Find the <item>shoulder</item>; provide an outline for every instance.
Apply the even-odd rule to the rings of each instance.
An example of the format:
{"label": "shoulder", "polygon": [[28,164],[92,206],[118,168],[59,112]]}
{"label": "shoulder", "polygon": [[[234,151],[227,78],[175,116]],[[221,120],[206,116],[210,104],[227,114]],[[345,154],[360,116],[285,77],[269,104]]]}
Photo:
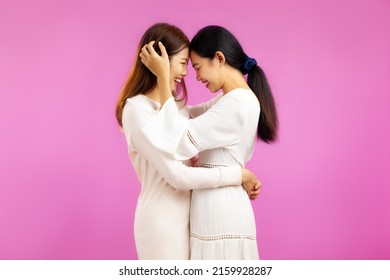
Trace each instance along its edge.
{"label": "shoulder", "polygon": [[146,115],[144,114],[150,115],[154,114],[155,111],[159,109],[159,104],[156,102],[143,95],[138,95],[127,99],[123,111],[123,118],[128,117],[138,117],[136,116],[140,114],[142,115]]}
{"label": "shoulder", "polygon": [[240,88],[236,88],[238,89],[235,89],[226,94],[225,96],[229,96],[229,98],[234,99],[251,100],[256,97],[252,90],[248,89]]}
{"label": "shoulder", "polygon": [[234,110],[238,110],[243,109],[250,105],[252,103],[258,103],[257,98],[254,93],[250,90],[241,88],[239,88],[231,91],[227,93],[220,98],[216,104],[221,103],[233,108]]}
{"label": "shoulder", "polygon": [[233,116],[238,119],[245,123],[248,118],[252,116],[260,113],[260,105],[258,99],[252,90],[242,88],[238,88],[231,91],[223,96],[218,103],[223,102],[225,103],[225,109],[227,111]]}
{"label": "shoulder", "polygon": [[237,105],[236,106],[240,108],[241,109],[245,108],[246,109],[253,109],[260,108],[259,100],[258,99],[253,91],[249,89],[239,88],[238,88],[225,95],[230,97],[228,98]]}
{"label": "shoulder", "polygon": [[138,95],[127,99],[125,105],[124,110],[128,111],[130,110],[134,110],[138,111],[143,110],[149,111],[153,113],[155,111],[159,108],[159,104],[156,102],[147,97],[143,95],[140,94]]}
{"label": "shoulder", "polygon": [[122,119],[123,126],[125,130],[129,129],[133,131],[138,130],[144,126],[152,117],[158,107],[156,103],[155,105],[152,100],[142,95],[138,95],[127,99],[123,110]]}

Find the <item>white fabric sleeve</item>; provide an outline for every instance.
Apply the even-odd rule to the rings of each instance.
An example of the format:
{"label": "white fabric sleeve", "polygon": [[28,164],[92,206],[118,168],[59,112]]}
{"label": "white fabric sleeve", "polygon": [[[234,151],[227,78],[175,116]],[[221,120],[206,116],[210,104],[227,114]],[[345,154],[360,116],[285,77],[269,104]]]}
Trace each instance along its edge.
{"label": "white fabric sleeve", "polygon": [[172,187],[182,190],[187,190],[205,188],[215,188],[223,186],[236,185],[241,185],[242,179],[242,172],[240,166],[211,168],[193,167],[189,167],[185,165],[180,161],[174,159],[163,152],[155,148],[150,141],[144,141],[143,137],[138,137],[141,135],[140,131],[132,131],[141,125],[147,123],[151,118],[151,113],[138,107],[132,106],[123,114],[123,127],[129,147],[130,151],[135,150],[143,156]]}
{"label": "white fabric sleeve", "polygon": [[236,185],[241,185],[242,177],[241,167],[237,166],[212,168],[192,167],[186,166],[180,161],[176,160],[155,148],[149,141],[143,141],[143,137],[137,137],[141,134],[136,132],[133,136],[133,142],[137,151],[146,158],[146,159],[171,186],[177,189],[183,190],[187,190],[207,188],[215,188],[223,186]]}
{"label": "white fabric sleeve", "polygon": [[222,93],[218,94],[218,95],[206,102],[192,106],[186,106],[186,108],[189,114],[190,118],[195,118],[203,114],[208,110],[221,98],[223,94]]}
{"label": "white fabric sleeve", "polygon": [[230,93],[220,98],[220,100],[206,112],[199,117],[189,120],[181,116],[172,97],[165,103],[163,107],[154,114],[152,120],[140,130],[145,141],[150,141],[153,146],[177,159],[182,160],[189,159],[203,150],[218,148],[222,147],[227,149],[237,143],[241,137],[242,130],[245,125],[247,117],[247,107],[241,108],[246,105],[246,99],[240,99],[240,94]]}

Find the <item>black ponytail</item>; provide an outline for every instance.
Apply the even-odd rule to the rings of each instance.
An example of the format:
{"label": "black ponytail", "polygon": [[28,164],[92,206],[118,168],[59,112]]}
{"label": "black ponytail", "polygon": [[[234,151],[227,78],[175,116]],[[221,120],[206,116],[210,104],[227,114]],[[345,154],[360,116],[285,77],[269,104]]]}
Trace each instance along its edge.
{"label": "black ponytail", "polygon": [[249,86],[255,94],[258,99],[260,103],[261,112],[259,118],[257,133],[258,138],[267,143],[273,142],[277,139],[278,121],[277,112],[274,99],[268,82],[265,73],[258,65],[254,65],[248,74],[247,78],[247,82]]}
{"label": "black ponytail", "polygon": [[259,101],[261,111],[258,122],[257,134],[258,138],[264,142],[269,143],[273,142],[277,139],[278,121],[276,106],[270,87],[264,72],[257,64],[255,60],[247,56],[243,50],[240,44],[233,34],[224,28],[219,26],[207,26],[199,31],[192,40],[190,44],[190,51],[196,52],[199,56],[212,59],[217,51],[221,51],[224,55],[227,63],[231,66],[241,71],[244,75],[247,74],[247,82],[249,86],[255,94]]}

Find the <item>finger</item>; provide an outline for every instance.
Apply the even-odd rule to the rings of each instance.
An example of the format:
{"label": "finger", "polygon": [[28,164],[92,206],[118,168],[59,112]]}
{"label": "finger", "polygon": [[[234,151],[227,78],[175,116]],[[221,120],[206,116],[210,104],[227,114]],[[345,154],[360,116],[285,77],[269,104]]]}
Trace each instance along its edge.
{"label": "finger", "polygon": [[259,188],[251,191],[254,193],[260,193],[261,189],[262,188]]}
{"label": "finger", "polygon": [[146,45],[146,47],[147,49],[151,55],[158,55],[153,46],[155,42],[156,41],[152,41],[150,42]]}
{"label": "finger", "polygon": [[257,182],[253,189],[256,190],[260,189],[261,187],[261,183],[262,182],[258,181]]}
{"label": "finger", "polygon": [[260,195],[258,194],[251,194],[250,197],[252,199],[258,199],[256,198]]}
{"label": "finger", "polygon": [[256,195],[260,194],[260,189],[259,189],[255,191],[253,191],[249,194],[251,195]]}
{"label": "finger", "polygon": [[148,48],[148,44],[146,44],[141,48],[141,52],[146,53],[144,54],[148,54],[149,53]]}
{"label": "finger", "polygon": [[251,195],[257,195],[261,192],[261,188],[258,188],[254,190],[251,190]]}
{"label": "finger", "polygon": [[146,66],[147,62],[147,60],[144,54],[142,53],[141,52],[139,56],[140,58],[142,63]]}
{"label": "finger", "polygon": [[250,190],[252,191],[256,191],[260,189],[259,185],[255,184],[257,185],[253,185]]}
{"label": "finger", "polygon": [[146,56],[144,57],[148,57],[150,54],[150,52],[147,46],[149,45],[145,45],[141,50],[141,54],[142,53]]}
{"label": "finger", "polygon": [[166,57],[168,57],[168,55],[165,47],[162,42],[159,42],[158,44],[161,52],[161,56],[165,58]]}

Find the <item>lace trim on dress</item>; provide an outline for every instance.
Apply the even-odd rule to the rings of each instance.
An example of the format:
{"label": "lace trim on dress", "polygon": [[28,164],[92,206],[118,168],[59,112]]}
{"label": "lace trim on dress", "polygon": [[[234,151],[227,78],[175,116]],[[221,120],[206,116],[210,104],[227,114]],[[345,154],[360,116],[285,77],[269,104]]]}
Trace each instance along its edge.
{"label": "lace trim on dress", "polygon": [[256,240],[256,237],[249,235],[242,235],[228,234],[213,236],[201,236],[194,233],[190,233],[190,237],[191,237],[204,241],[211,241],[229,239],[245,239]]}
{"label": "lace trim on dress", "polygon": [[201,163],[197,163],[197,165],[195,166],[200,167],[212,168],[221,167],[228,167],[228,165],[216,164]]}
{"label": "lace trim on dress", "polygon": [[187,131],[187,136],[193,145],[200,151],[202,151],[201,147],[199,145],[195,140],[189,131]]}

